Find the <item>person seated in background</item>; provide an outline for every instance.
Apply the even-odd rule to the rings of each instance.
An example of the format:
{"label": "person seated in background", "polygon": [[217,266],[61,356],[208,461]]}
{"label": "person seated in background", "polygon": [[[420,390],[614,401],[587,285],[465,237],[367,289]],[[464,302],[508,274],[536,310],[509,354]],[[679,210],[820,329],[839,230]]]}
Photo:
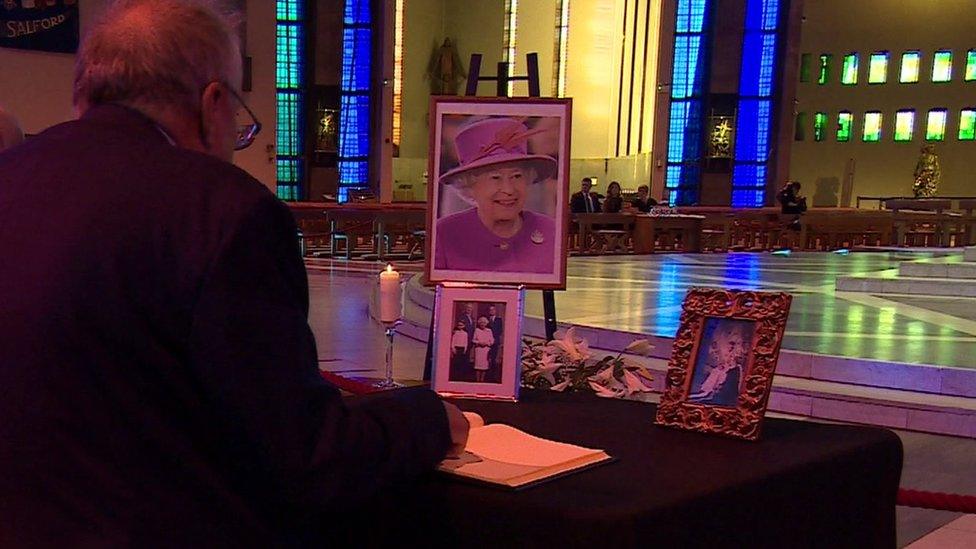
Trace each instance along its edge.
{"label": "person seated in background", "polygon": [[649,187],[646,185],[640,185],[637,190],[637,197],[631,202],[634,208],[643,213],[648,213],[655,206],[657,206],[658,202],[649,196]]}
{"label": "person seated in background", "polygon": [[[231,163],[234,151],[250,146],[260,126],[241,99],[242,66],[237,19],[196,0],[129,0],[115,3],[89,29],[75,59],[74,104],[80,118],[51,127],[24,144],[0,154],[0,251],[0,388],[0,547],[315,547],[349,532],[343,520],[434,468],[449,453],[461,452],[469,426],[461,411],[425,388],[391,391],[372,399],[346,399],[321,377],[315,338],[308,324],[309,288],[292,213],[267,187]],[[237,115],[253,117],[241,130]]]}
{"label": "person seated in background", "polygon": [[10,113],[0,107],[0,151],[12,148],[24,141],[24,137],[23,132],[16,118]]}
{"label": "person seated in background", "polygon": [[581,190],[572,195],[570,203],[571,213],[598,213],[602,211],[601,208],[600,195],[591,192],[593,184],[591,178],[586,177],[581,180]]}
{"label": "person seated in background", "polygon": [[806,198],[801,195],[801,184],[797,181],[789,181],[780,191],[777,195],[777,199],[781,206],[782,213],[787,214],[803,214],[807,209]]}
{"label": "person seated in background", "polygon": [[777,195],[777,199],[781,206],[781,213],[786,214],[793,214],[797,216],[787,224],[787,228],[796,231],[800,230],[800,215],[807,210],[806,198],[800,194],[801,189],[801,185],[799,181],[789,181],[780,191]]}
{"label": "person seated in background", "polygon": [[622,211],[623,207],[623,201],[621,187],[618,181],[612,181],[607,188],[607,195],[602,206],[604,213],[618,213]]}

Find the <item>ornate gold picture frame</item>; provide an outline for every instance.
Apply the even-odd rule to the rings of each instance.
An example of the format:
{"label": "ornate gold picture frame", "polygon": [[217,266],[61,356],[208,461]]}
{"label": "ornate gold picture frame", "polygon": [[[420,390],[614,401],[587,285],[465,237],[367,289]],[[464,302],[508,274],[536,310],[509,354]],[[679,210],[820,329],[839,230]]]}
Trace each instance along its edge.
{"label": "ornate gold picture frame", "polygon": [[782,293],[694,288],[686,296],[678,330],[674,342],[665,384],[665,391],[657,410],[656,423],[700,432],[713,433],[750,440],[758,439],[792,299],[791,295]]}

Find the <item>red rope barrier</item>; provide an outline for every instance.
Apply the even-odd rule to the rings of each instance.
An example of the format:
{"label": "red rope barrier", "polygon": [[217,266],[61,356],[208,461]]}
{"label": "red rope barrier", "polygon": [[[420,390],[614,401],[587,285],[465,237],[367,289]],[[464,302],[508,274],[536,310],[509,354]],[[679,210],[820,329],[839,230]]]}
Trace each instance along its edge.
{"label": "red rope barrier", "polygon": [[976,513],[976,496],[935,492],[907,489],[899,489],[897,499],[898,505],[972,514]]}
{"label": "red rope barrier", "polygon": [[[899,489],[897,496],[897,505],[965,513],[970,514],[976,514],[976,496],[925,491],[909,489]],[[380,390],[366,383],[343,377],[327,371],[320,372],[324,379],[340,389],[356,395],[361,395],[376,392]]]}
{"label": "red rope barrier", "polygon": [[363,395],[383,390],[363,382],[347,378],[328,371],[320,371],[321,375],[327,382],[344,391],[357,395]]}

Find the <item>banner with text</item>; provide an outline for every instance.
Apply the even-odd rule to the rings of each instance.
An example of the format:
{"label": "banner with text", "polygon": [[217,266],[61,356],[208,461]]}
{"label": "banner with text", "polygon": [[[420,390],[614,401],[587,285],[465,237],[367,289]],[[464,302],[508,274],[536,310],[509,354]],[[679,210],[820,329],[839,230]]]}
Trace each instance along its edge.
{"label": "banner with text", "polygon": [[76,0],[0,0],[0,47],[67,53],[73,53],[77,51],[79,39],[79,8]]}

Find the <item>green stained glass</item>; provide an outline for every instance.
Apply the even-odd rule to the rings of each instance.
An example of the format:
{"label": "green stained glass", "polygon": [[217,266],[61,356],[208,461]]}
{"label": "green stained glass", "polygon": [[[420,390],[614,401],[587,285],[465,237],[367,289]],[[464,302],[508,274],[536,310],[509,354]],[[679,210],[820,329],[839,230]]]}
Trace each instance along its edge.
{"label": "green stained glass", "polygon": [[280,21],[300,21],[304,19],[303,6],[305,0],[276,0],[276,19]]}
{"label": "green stained glass", "polygon": [[852,53],[845,56],[844,59],[841,78],[841,83],[847,85],[856,85],[858,80],[858,53]]}
{"label": "green stained glass", "polygon": [[948,82],[951,80],[952,58],[952,51],[939,51],[935,53],[933,65],[932,80],[934,82]]}
{"label": "green stained glass", "polygon": [[963,109],[961,113],[960,122],[960,127],[958,136],[959,140],[976,140],[976,109]]}
{"label": "green stained glass", "polygon": [[881,140],[882,126],[883,117],[881,113],[877,111],[865,112],[864,126],[863,129],[862,140],[866,142],[877,142]]}
{"label": "green stained glass", "polygon": [[278,91],[277,96],[277,130],[276,134],[277,146],[277,154],[285,156],[298,156],[302,154],[299,143],[299,126],[300,114],[299,96],[297,92]]}
{"label": "green stained glass", "polygon": [[965,74],[964,81],[976,81],[976,49],[968,50]]}
{"label": "green stained glass", "polygon": [[869,66],[868,84],[881,84],[886,83],[887,77],[887,71],[889,54],[886,52],[880,52],[871,54]]}
{"label": "green stained glass", "polygon": [[291,185],[277,184],[277,197],[282,200],[289,200],[293,201],[298,200],[298,190],[297,185]]}
{"label": "green stained glass", "polygon": [[301,26],[286,24],[278,24],[277,28],[276,67],[276,88],[298,89],[302,86],[301,64],[299,60],[302,55]]}
{"label": "green stained glass", "polygon": [[853,123],[853,114],[849,112],[843,111],[838,114],[837,142],[846,142],[850,141]]}
{"label": "green stained glass", "polygon": [[908,142],[913,139],[915,112],[914,110],[901,110],[896,112],[895,123],[894,141],[899,142]]}
{"label": "green stained glass", "polygon": [[824,85],[828,83],[830,74],[830,68],[832,57],[832,55],[826,54],[822,54],[820,57],[820,69],[818,79],[818,85]]}
{"label": "green stained glass", "polygon": [[917,51],[911,51],[903,53],[902,57],[901,70],[899,79],[901,83],[915,83],[919,81],[920,67],[920,53]]}
{"label": "green stained glass", "polygon": [[944,109],[932,109],[928,113],[926,132],[926,140],[933,141],[943,141],[945,134],[946,123],[947,117],[947,111]]}
{"label": "green stained glass", "polygon": [[818,142],[823,141],[825,133],[827,121],[827,114],[823,112],[816,112],[814,119],[814,140]]}

